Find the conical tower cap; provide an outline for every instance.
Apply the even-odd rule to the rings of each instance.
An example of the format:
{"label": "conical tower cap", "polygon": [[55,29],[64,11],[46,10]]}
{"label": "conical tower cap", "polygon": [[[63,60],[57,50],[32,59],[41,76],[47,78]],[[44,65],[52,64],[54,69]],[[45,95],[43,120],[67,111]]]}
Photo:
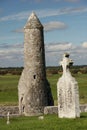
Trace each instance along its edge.
{"label": "conical tower cap", "polygon": [[39,19],[33,11],[32,13],[28,19],[28,20],[25,26],[24,25],[24,29],[28,29],[39,28],[43,28],[43,27]]}

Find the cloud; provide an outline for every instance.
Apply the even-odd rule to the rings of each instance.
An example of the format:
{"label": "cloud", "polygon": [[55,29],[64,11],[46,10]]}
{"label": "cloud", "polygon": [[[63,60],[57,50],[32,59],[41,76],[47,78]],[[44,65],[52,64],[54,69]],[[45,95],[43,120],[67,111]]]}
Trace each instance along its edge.
{"label": "cloud", "polygon": [[26,19],[29,15],[31,11],[24,11],[26,12],[21,12],[19,13],[6,16],[0,18],[0,21],[4,21],[15,20],[21,20]]}
{"label": "cloud", "polygon": [[51,22],[44,24],[44,29],[47,33],[47,31],[51,31],[61,29],[66,29],[67,27],[67,25],[65,23],[57,21],[51,21]]}
{"label": "cloud", "polygon": [[66,2],[79,2],[81,0],[54,0],[57,2],[65,1]]}
{"label": "cloud", "polygon": [[[67,27],[67,25],[65,23],[57,21],[51,21],[51,22],[43,24],[44,28],[45,33],[46,32],[55,30],[66,29]],[[14,30],[11,32],[22,33],[24,32],[24,29],[23,28],[19,28],[19,29]]]}
{"label": "cloud", "polygon": [[14,30],[11,32],[22,33],[24,32],[24,29],[22,28]]}
{"label": "cloud", "polygon": [[2,48],[7,50],[8,49],[14,49],[12,48],[18,49],[23,48],[23,44],[18,43],[14,44],[2,43],[4,44],[0,44],[0,50]]}
{"label": "cloud", "polygon": [[[0,36],[0,40],[3,40],[4,38],[4,41],[11,40],[15,40],[20,38],[20,36],[18,35],[10,36],[6,36],[2,35],[4,36]],[[0,42],[0,44],[1,44],[1,43]]]}
{"label": "cloud", "polygon": [[71,43],[66,42],[64,43],[59,43],[53,44],[55,43],[48,44],[45,46],[46,54],[46,65],[49,66],[59,66],[59,63],[61,59],[63,54],[66,52],[68,52],[69,53],[71,58],[74,62],[74,65],[86,65],[87,63],[87,59],[86,61],[87,57],[87,49],[83,48],[82,46],[78,46],[74,45]]}
{"label": "cloud", "polygon": [[62,0],[55,0],[56,2],[60,2]]}
{"label": "cloud", "polygon": [[[46,65],[49,66],[59,66],[59,63],[61,59],[63,54],[66,52],[68,52],[70,54],[70,58],[74,61],[74,65],[84,65],[82,64],[86,65],[87,63],[87,49],[86,49],[82,46],[84,45],[82,42],[82,45],[77,46],[72,43],[66,42],[60,43],[61,42],[57,43],[53,43],[45,44],[45,53]],[[24,53],[23,44],[19,43],[14,44],[2,43],[4,44],[0,44],[0,67],[8,67],[19,66],[23,66],[24,62],[23,59],[24,61]],[[83,42],[85,43],[87,42]],[[87,44],[84,44],[86,45],[87,45]]]}
{"label": "cloud", "polygon": [[79,2],[81,0],[64,0],[67,2]]}
{"label": "cloud", "polygon": [[[80,13],[87,12],[87,7],[80,7],[78,8],[68,8],[54,9],[50,9],[38,10],[34,10],[34,12],[37,12],[35,13],[39,16],[37,17],[43,18],[47,17],[56,16],[68,14],[76,14]],[[30,9],[29,11],[19,12],[19,13],[6,16],[0,18],[0,22],[4,21],[15,20],[20,20],[27,19],[31,13]]]}
{"label": "cloud", "polygon": [[[37,3],[44,1],[42,0],[34,0],[34,2],[39,2]],[[29,0],[19,0],[22,2],[27,2]]]}
{"label": "cloud", "polygon": [[19,43],[14,44],[2,43],[4,44],[0,44],[0,67],[4,67],[15,66],[23,66],[23,44],[19,44]]}
{"label": "cloud", "polygon": [[70,49],[72,49],[72,43],[65,42],[63,43],[53,43],[45,44],[45,51],[46,55],[45,53],[46,57],[46,65],[49,66],[58,66],[59,65],[59,61],[60,61],[62,56],[65,52],[69,52]]}
{"label": "cloud", "polygon": [[46,49],[45,47],[46,51],[47,52],[51,52],[64,51],[65,49],[65,51],[71,48],[72,48],[72,43],[65,42],[67,43],[54,43],[46,44]]}
{"label": "cloud", "polygon": [[22,2],[27,2],[29,0],[19,0]]}
{"label": "cloud", "polygon": [[87,48],[87,42],[83,42],[82,45],[83,48]]}

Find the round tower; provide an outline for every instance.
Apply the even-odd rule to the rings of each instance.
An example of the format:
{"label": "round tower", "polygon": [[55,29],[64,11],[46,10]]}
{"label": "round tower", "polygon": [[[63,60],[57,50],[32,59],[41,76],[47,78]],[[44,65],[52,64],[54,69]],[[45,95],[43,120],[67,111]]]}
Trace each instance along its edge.
{"label": "round tower", "polygon": [[21,78],[19,82],[19,110],[21,114],[30,115],[28,116],[34,115],[38,115],[43,113],[44,109],[44,107],[49,105],[53,105],[53,100],[49,84],[46,78],[45,63],[45,57],[44,46],[44,42],[43,27],[36,15],[35,13],[32,13],[27,22],[24,28],[24,70],[23,70]]}

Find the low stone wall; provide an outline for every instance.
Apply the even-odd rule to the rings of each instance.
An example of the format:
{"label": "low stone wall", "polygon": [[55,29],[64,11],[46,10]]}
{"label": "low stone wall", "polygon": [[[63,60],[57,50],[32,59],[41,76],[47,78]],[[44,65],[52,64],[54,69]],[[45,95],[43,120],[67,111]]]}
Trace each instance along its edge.
{"label": "low stone wall", "polygon": [[[44,114],[58,114],[58,106],[48,106],[44,108]],[[80,105],[80,112],[87,112],[87,104],[83,104],[85,105]]]}
{"label": "low stone wall", "polygon": [[[19,110],[18,106],[0,106],[0,117],[6,117],[8,112],[10,113],[10,116],[19,116]],[[58,106],[48,106],[44,108],[44,114],[58,114]],[[87,104],[83,104],[85,105],[80,105],[80,112],[87,112]]]}
{"label": "low stone wall", "polygon": [[87,104],[83,104],[85,105],[80,105],[80,112],[87,112]]}
{"label": "low stone wall", "polygon": [[58,106],[48,106],[44,108],[44,114],[57,114],[58,112]]}
{"label": "low stone wall", "polygon": [[11,115],[14,116],[20,115],[19,114],[19,110],[18,106],[0,106],[0,117],[3,117],[7,116],[8,111],[9,112],[11,117]]}

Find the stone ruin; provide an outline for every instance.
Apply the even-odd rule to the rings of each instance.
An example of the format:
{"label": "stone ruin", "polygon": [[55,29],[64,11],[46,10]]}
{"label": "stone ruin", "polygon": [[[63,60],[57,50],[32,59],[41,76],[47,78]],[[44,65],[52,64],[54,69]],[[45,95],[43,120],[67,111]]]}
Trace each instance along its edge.
{"label": "stone ruin", "polygon": [[22,116],[23,113],[25,116],[30,116],[43,114],[45,105],[46,106],[51,106],[54,104],[53,99],[51,92],[50,86],[46,78],[45,63],[45,57],[44,46],[44,42],[43,27],[36,15],[35,13],[32,13],[27,22],[24,28],[24,69],[20,78],[18,86],[18,90],[19,104],[19,112]]}
{"label": "stone ruin", "polygon": [[43,27],[41,23],[37,17],[35,13],[32,13],[27,22],[24,28],[24,69],[20,78],[18,86],[19,107],[19,114],[22,115],[29,116],[33,116],[50,113],[56,113],[56,110],[60,118],[71,118],[80,117],[80,109],[79,100],[78,85],[74,77],[73,78],[69,70],[70,65],[74,64],[73,63],[71,59],[69,59],[69,54],[67,53],[64,54],[63,59],[61,62],[62,67],[63,69],[63,73],[62,77],[58,79],[57,85],[58,105],[57,107],[52,105],[54,105],[54,103],[50,86],[46,78],[45,62],[44,41]]}
{"label": "stone ruin", "polygon": [[61,78],[60,77],[57,83],[57,87],[58,103],[58,114],[60,118],[73,118],[80,117],[80,112],[79,97],[78,86],[77,82],[73,76],[72,78],[71,72],[70,74],[69,68],[73,63],[73,62],[69,57],[69,55],[70,54],[66,53],[63,55],[63,59],[60,63],[63,69],[63,74]]}

